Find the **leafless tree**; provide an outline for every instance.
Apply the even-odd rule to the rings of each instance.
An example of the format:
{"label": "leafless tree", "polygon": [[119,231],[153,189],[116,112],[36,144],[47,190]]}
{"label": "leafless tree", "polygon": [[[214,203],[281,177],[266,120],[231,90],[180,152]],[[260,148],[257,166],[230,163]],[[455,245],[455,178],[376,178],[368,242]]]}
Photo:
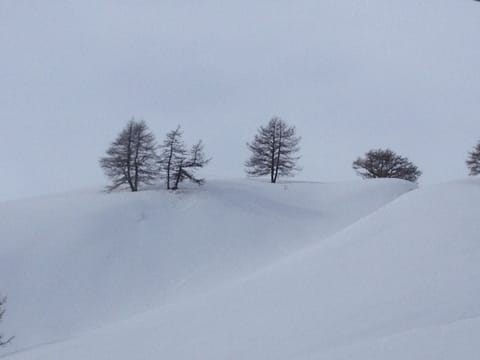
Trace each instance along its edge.
{"label": "leafless tree", "polygon": [[[0,297],[0,323],[5,313],[5,311],[6,297]],[[11,337],[6,338],[3,334],[0,334],[0,347],[6,345],[12,341],[14,337],[13,336]]]}
{"label": "leafless tree", "polygon": [[204,145],[200,139],[191,149],[188,157],[180,160],[176,165],[173,175],[174,175],[174,182],[172,190],[177,190],[180,183],[187,179],[199,185],[203,184],[205,180],[203,178],[199,178],[195,176],[196,170],[204,167],[210,160],[205,157],[204,150]]}
{"label": "leafless tree", "polygon": [[160,171],[161,176],[165,179],[166,185],[169,191],[172,187],[174,171],[178,163],[184,161],[186,158],[187,152],[186,147],[182,139],[182,132],[179,125],[175,130],[170,131],[167,135],[163,143],[160,147],[161,150],[159,159]]}
{"label": "leafless tree", "polygon": [[172,190],[177,190],[180,183],[186,179],[191,181],[200,185],[204,183],[204,179],[195,176],[196,171],[209,163],[210,159],[205,158],[203,142],[200,141],[194,145],[190,151],[187,151],[186,146],[182,139],[183,133],[178,126],[176,129],[168,133],[164,142],[161,147],[162,149],[159,162],[160,166],[161,175],[165,180],[167,189]]}
{"label": "leafless tree", "polygon": [[277,117],[273,117],[266,126],[261,126],[252,143],[247,143],[248,148],[251,152],[251,157],[245,162],[247,176],[264,176],[269,175],[271,183],[276,183],[278,176],[292,176],[296,171],[300,170],[297,166],[299,148],[300,137],[296,135],[296,130],[294,126],[290,126],[283,120]]}
{"label": "leafless tree", "polygon": [[363,158],[361,157],[354,161],[352,165],[357,174],[364,178],[397,178],[407,180],[415,183],[422,173],[415,165],[406,158],[398,155],[390,149],[377,149],[368,151]]}
{"label": "leafless tree", "polygon": [[468,173],[471,175],[479,175],[480,173],[480,141],[479,141],[472,151],[469,154],[469,156],[466,162],[466,164],[470,172]]}
{"label": "leafless tree", "polygon": [[157,175],[157,159],[155,138],[144,121],[135,121],[133,118],[120,133],[116,139],[111,145],[106,152],[106,156],[100,159],[100,165],[107,176],[111,179],[112,184],[106,188],[111,191],[123,186],[125,186],[133,192],[138,191],[141,184],[147,185],[151,184]]}

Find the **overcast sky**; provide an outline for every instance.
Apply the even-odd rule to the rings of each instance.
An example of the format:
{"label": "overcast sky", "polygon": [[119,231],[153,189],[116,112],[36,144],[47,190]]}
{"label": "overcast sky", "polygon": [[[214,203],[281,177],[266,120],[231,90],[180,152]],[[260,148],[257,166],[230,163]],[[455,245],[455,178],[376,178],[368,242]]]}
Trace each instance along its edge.
{"label": "overcast sky", "polygon": [[389,147],[413,161],[425,172],[421,183],[435,183],[463,177],[467,174],[464,162],[467,153],[480,138],[480,3],[468,0],[427,0],[387,1],[383,0],[237,1],[58,0],[40,1],[0,0],[0,73],[1,175],[0,200],[102,185],[107,182],[98,166],[98,160],[118,132],[132,116],[146,120],[159,139],[178,124],[183,126],[186,140],[203,139],[212,162],[206,172],[211,177],[244,177],[243,164],[248,154],[245,145],[253,136],[257,127],[276,114],[295,126],[302,139],[301,179],[324,181],[356,179],[351,162],[370,148]]}

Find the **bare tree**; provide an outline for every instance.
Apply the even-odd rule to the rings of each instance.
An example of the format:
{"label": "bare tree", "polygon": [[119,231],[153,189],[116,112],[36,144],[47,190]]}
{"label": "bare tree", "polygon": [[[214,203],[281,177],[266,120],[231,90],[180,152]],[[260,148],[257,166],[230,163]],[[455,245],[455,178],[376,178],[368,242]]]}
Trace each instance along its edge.
{"label": "bare tree", "polygon": [[[0,297],[0,323],[5,313],[5,311],[6,297]],[[4,338],[6,337],[2,334],[0,334],[0,347],[6,345],[13,340],[14,337]]]}
{"label": "bare tree", "polygon": [[106,156],[100,160],[100,165],[107,176],[111,179],[112,183],[106,190],[112,191],[124,185],[133,192],[138,191],[141,184],[147,185],[151,184],[157,175],[157,159],[155,138],[144,121],[136,122],[133,118],[120,133],[116,139],[111,145],[106,152]]}
{"label": "bare tree", "polygon": [[469,156],[466,162],[466,164],[470,172],[468,173],[471,175],[479,175],[480,173],[480,141],[479,141],[472,151],[469,154]]}
{"label": "bare tree", "polygon": [[291,176],[298,170],[297,163],[300,157],[295,155],[300,151],[299,144],[301,138],[296,135],[296,130],[294,126],[290,126],[284,121],[277,117],[273,117],[265,127],[261,125],[252,143],[247,143],[248,148],[252,154],[245,164],[246,170],[248,176],[261,176],[270,175],[270,179],[271,183],[276,183],[278,176]]}
{"label": "bare tree", "polygon": [[195,177],[196,171],[208,164],[210,160],[205,157],[203,144],[201,140],[193,146],[189,153],[182,139],[183,133],[179,127],[176,129],[168,133],[164,142],[161,147],[160,165],[161,175],[165,180],[167,189],[172,190],[177,190],[180,183],[186,179],[191,181],[200,185],[204,183],[204,179]]}
{"label": "bare tree", "polygon": [[163,143],[160,147],[161,151],[159,159],[160,171],[161,177],[165,179],[166,185],[169,191],[172,187],[174,171],[178,164],[185,160],[187,155],[187,151],[184,143],[182,139],[183,134],[179,125],[175,130],[170,131],[167,135]]}
{"label": "bare tree", "polygon": [[363,158],[359,157],[356,161],[354,161],[352,166],[359,176],[366,178],[397,178],[415,182],[421,176],[422,172],[411,162],[406,158],[398,155],[390,149],[378,149],[368,151]]}
{"label": "bare tree", "polygon": [[204,146],[201,140],[194,145],[193,145],[188,158],[183,159],[177,163],[174,172],[174,182],[172,190],[176,190],[181,182],[187,179],[199,185],[203,184],[205,180],[203,178],[199,178],[195,176],[196,170],[202,168],[207,165],[210,160],[205,157],[204,150]]}

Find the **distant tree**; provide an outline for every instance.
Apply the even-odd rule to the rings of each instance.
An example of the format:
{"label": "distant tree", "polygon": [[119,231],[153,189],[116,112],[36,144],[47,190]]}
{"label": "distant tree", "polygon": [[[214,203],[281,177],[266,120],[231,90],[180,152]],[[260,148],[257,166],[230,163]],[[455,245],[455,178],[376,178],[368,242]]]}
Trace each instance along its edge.
{"label": "distant tree", "polygon": [[[0,297],[0,323],[5,313],[5,311],[6,297]],[[13,340],[13,337],[5,338],[6,337],[2,334],[0,334],[0,346],[3,346],[7,344]]]}
{"label": "distant tree", "polygon": [[390,149],[377,149],[368,151],[363,158],[359,157],[352,165],[357,174],[364,178],[397,178],[407,180],[415,183],[422,173],[415,165],[406,158],[398,155]]}
{"label": "distant tree", "polygon": [[107,176],[111,179],[112,183],[106,190],[112,191],[124,185],[133,192],[138,191],[140,185],[150,185],[157,176],[157,159],[155,137],[149,129],[144,121],[135,121],[133,118],[120,133],[111,145],[106,152],[106,156],[100,159],[100,165]]}
{"label": "distant tree", "polygon": [[160,166],[161,175],[165,180],[167,189],[172,190],[177,190],[180,183],[187,179],[199,185],[204,184],[204,179],[195,177],[196,170],[204,167],[210,160],[205,157],[203,143],[200,141],[194,145],[190,151],[187,151],[186,146],[182,139],[183,133],[180,126],[168,133],[161,147],[161,153],[159,162]]}
{"label": "distant tree", "polygon": [[297,163],[300,157],[295,155],[300,151],[299,144],[301,137],[296,136],[296,130],[294,126],[290,126],[284,121],[277,117],[273,117],[266,126],[261,126],[252,143],[247,143],[248,148],[251,152],[251,157],[245,162],[247,176],[261,176],[270,175],[270,179],[271,183],[276,183],[278,176],[291,176],[298,170]]}
{"label": "distant tree", "polygon": [[480,173],[480,141],[479,141],[472,151],[469,154],[469,156],[466,162],[466,164],[470,172],[469,174],[473,176],[474,175],[479,175]]}

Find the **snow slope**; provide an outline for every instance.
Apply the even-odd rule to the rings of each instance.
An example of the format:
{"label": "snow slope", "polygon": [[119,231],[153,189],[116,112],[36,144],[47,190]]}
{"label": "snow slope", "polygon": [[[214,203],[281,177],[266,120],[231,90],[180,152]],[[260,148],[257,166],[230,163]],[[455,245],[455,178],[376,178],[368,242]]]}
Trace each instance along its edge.
{"label": "snow slope", "polygon": [[[480,180],[474,179],[433,186],[410,192],[322,241],[305,241],[302,249],[288,253],[260,269],[212,288],[207,292],[182,298],[161,307],[83,334],[69,340],[14,354],[9,359],[23,360],[40,359],[150,359],[158,357],[172,359],[409,359],[477,359],[480,352],[480,226],[478,208],[480,201]],[[372,201],[371,195],[389,197],[406,189],[402,183],[365,182],[362,195],[353,190],[352,184],[342,200],[348,203]],[[344,192],[346,184],[336,186],[305,184],[313,194],[312,200],[319,200],[325,186],[330,194]],[[296,196],[294,186],[287,191],[295,194],[288,199],[289,206],[298,205],[303,195]],[[234,184],[250,191],[260,185]],[[271,207],[272,216],[276,217],[285,210],[275,211],[279,207]],[[307,202],[310,211],[316,202]],[[323,217],[319,210],[318,219]]]}
{"label": "snow slope", "polygon": [[212,181],[204,187],[175,194],[162,191],[105,194],[91,191],[0,203],[0,289],[9,296],[8,312],[2,327],[17,336],[9,351],[70,337],[81,332],[155,308],[199,295],[252,272],[309,245],[317,243],[389,202],[412,188],[411,184],[400,181],[348,182],[336,184],[300,183],[270,184],[247,181]]}

